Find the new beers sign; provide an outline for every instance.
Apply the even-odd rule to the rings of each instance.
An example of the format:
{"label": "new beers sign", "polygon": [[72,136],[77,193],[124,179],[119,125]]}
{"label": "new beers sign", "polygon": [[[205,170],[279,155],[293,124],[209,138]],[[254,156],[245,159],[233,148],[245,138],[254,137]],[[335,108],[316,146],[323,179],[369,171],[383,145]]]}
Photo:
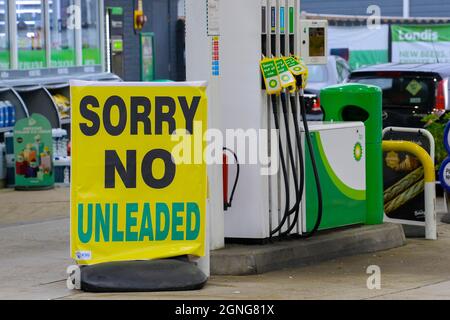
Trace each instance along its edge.
{"label": "new beers sign", "polygon": [[399,63],[446,63],[450,62],[450,24],[445,24],[441,25],[391,25],[392,39],[392,62]]}

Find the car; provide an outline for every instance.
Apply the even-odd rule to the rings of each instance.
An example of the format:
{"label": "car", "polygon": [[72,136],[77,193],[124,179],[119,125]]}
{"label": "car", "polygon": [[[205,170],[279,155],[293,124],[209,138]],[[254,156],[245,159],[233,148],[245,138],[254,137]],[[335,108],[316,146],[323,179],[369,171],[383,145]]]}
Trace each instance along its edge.
{"label": "car", "polygon": [[305,90],[306,93],[315,94],[319,95],[320,90],[328,86],[344,83],[348,78],[351,72],[350,67],[346,60],[338,56],[330,55],[328,57],[327,64],[321,65],[308,65],[309,74],[307,86]]}
{"label": "car", "polygon": [[421,120],[426,116],[434,113],[441,116],[449,110],[449,91],[448,82],[450,75],[450,63],[420,64],[408,64],[388,63],[359,69],[351,73],[349,82],[374,85],[380,87],[383,92],[383,127],[395,126],[400,127],[423,128],[426,124]]}
{"label": "car", "polygon": [[320,105],[320,101],[319,97],[321,89],[331,85],[339,84],[345,82],[350,74],[350,67],[346,60],[338,56],[330,55],[327,60],[327,64],[319,65],[308,65],[309,73],[308,83],[305,92],[305,96],[307,99],[307,106],[308,120],[317,120],[321,121],[323,118],[323,113]]}

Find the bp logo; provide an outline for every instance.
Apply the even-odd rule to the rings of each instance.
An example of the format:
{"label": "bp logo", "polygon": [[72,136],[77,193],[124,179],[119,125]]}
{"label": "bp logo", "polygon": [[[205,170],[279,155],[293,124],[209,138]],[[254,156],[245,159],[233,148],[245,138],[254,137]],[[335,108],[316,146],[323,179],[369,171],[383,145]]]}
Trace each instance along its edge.
{"label": "bp logo", "polygon": [[363,149],[361,143],[357,142],[354,147],[353,152],[354,158],[357,162],[361,161],[361,160],[363,156]]}
{"label": "bp logo", "polygon": [[283,75],[282,78],[282,80],[286,82],[290,80],[290,77],[287,75]]}
{"label": "bp logo", "polygon": [[269,82],[269,86],[272,88],[273,88],[277,87],[278,83],[276,80],[272,80]]}

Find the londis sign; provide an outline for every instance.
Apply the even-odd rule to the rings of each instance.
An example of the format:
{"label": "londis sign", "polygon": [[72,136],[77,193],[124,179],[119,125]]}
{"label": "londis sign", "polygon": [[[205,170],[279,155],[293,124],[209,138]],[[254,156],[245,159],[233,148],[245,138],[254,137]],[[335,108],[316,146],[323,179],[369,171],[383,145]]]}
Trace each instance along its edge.
{"label": "londis sign", "polygon": [[92,264],[114,261],[154,259],[185,255],[204,256],[207,185],[206,164],[202,161],[191,164],[176,164],[172,151],[177,144],[172,135],[181,130],[191,136],[198,135],[204,150],[205,146],[202,138],[207,128],[207,104],[205,83],[108,83],[73,81],[71,85],[72,109],[72,172],[71,195],[71,255],[80,264]]}

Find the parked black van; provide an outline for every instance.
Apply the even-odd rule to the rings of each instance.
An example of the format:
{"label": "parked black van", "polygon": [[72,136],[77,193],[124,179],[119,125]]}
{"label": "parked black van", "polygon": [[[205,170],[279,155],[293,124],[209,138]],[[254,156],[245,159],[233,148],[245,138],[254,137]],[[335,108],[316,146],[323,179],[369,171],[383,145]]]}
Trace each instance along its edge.
{"label": "parked black van", "polygon": [[379,86],[383,91],[383,126],[412,127],[421,128],[426,124],[420,120],[432,112],[443,114],[450,109],[449,104],[449,87],[448,82],[450,75],[450,63],[424,64],[403,64],[389,63],[363,68],[352,72],[350,76],[349,82],[367,84]]}

